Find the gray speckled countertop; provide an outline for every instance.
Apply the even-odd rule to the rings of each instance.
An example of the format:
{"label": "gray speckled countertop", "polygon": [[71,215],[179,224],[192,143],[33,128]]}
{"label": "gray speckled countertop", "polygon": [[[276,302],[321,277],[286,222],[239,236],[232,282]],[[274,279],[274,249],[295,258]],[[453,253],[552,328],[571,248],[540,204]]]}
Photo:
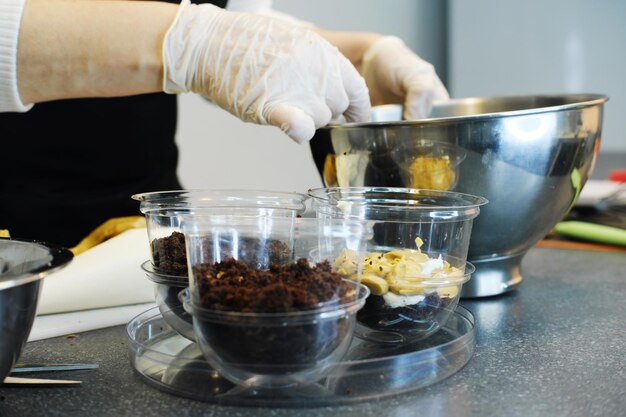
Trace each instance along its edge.
{"label": "gray speckled countertop", "polygon": [[198,416],[358,416],[473,416],[623,416],[626,412],[626,308],[623,301],[626,296],[626,252],[610,252],[533,248],[523,260],[524,281],[516,292],[503,296],[460,303],[476,314],[477,340],[475,353],[467,365],[456,374],[437,384],[409,393],[382,400],[365,402],[349,406],[293,409],[220,406],[173,396],[145,384],[131,369],[124,327],[117,327],[80,334],[72,338],[64,337],[29,343],[22,355],[22,362],[74,362],[97,363],[101,366],[97,370],[57,373],[54,378],[81,379],[83,384],[77,387],[0,387],[0,416]]}

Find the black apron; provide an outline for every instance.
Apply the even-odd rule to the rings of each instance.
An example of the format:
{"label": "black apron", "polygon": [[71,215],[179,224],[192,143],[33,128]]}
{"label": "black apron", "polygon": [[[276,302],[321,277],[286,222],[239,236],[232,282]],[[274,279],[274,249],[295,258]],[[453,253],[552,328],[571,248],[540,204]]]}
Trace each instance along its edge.
{"label": "black apron", "polygon": [[[111,217],[139,215],[138,202],[131,199],[131,195],[142,192],[181,189],[177,174],[178,151],[175,143],[177,100],[175,95],[156,93],[119,98],[64,100],[37,104],[27,113],[0,113],[0,164],[2,171],[0,178],[0,229],[8,229],[13,237],[39,240],[72,247],[96,227]],[[222,7],[226,5],[226,0],[209,2]],[[209,3],[201,0],[195,3]]]}

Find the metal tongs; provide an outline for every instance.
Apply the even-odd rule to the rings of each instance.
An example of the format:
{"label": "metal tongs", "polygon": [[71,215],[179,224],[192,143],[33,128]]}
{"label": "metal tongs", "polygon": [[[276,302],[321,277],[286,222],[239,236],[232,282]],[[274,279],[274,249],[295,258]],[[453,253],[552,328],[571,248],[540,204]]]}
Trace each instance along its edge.
{"label": "metal tongs", "polygon": [[3,383],[8,384],[41,385],[74,385],[81,384],[83,381],[71,380],[49,379],[32,378],[16,377],[15,374],[20,374],[46,372],[65,371],[96,369],[99,367],[98,364],[17,364],[11,371],[10,375],[6,377]]}

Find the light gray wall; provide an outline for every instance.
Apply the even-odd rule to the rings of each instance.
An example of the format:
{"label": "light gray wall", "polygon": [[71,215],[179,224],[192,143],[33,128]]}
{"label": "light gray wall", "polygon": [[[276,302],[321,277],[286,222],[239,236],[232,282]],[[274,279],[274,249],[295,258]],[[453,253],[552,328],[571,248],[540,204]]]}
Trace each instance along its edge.
{"label": "light gray wall", "polygon": [[[527,0],[523,2],[506,0],[275,0],[275,8],[329,29],[375,31],[399,36],[420,55],[434,64],[454,97],[565,92],[590,92],[607,94],[611,97],[606,107],[601,153],[626,152],[626,55],[626,0]],[[260,188],[290,191],[322,186],[307,145],[296,145],[275,128],[245,124],[197,96],[185,95],[180,98],[178,141],[181,150],[179,172],[184,186],[191,188]],[[440,21],[447,4],[449,33]],[[446,35],[450,53],[445,53]]]}
{"label": "light gray wall", "polygon": [[445,18],[444,13],[447,0],[315,0],[274,0],[275,9],[286,12],[292,15],[312,22],[325,29],[356,31],[370,31],[398,36],[423,58],[434,64],[442,78],[444,77],[446,56],[445,49],[445,42],[446,30],[441,23]]}
{"label": "light gray wall", "polygon": [[[311,157],[308,145],[297,145],[275,128],[246,124],[197,96],[184,95],[179,98],[179,125],[177,140],[180,150],[180,164],[179,173],[184,186],[188,188],[231,188],[264,189],[305,192],[308,188],[323,186]],[[327,29],[344,30],[372,31],[399,36],[422,56],[439,67],[443,66],[445,58],[441,28],[436,23],[441,11],[441,3],[437,0],[396,0],[392,1],[374,0],[275,0],[275,9],[286,12]]]}
{"label": "light gray wall", "polygon": [[503,0],[449,0],[449,86],[452,97],[492,96],[519,94],[574,93],[598,93],[610,95],[610,101],[606,104],[600,153],[626,152],[626,38],[626,0],[527,0],[523,1]]}

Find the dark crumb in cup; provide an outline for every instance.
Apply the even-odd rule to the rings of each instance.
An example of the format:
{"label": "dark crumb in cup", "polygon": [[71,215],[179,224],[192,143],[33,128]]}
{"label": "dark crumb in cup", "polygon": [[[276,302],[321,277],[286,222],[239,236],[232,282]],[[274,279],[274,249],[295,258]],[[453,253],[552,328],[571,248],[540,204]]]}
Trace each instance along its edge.
{"label": "dark crumb in cup", "polygon": [[183,276],[187,276],[187,261],[184,235],[180,232],[173,232],[170,236],[152,240],[151,247],[154,265],[157,270],[172,275]]}
{"label": "dark crumb in cup", "polygon": [[194,266],[194,275],[201,299],[202,307],[213,310],[244,312],[275,313],[312,309],[326,303],[342,304],[351,300],[355,295],[354,288],[345,282],[340,275],[332,271],[330,263],[324,262],[311,266],[306,259],[300,259],[295,263],[283,265],[271,264],[269,270],[251,269],[245,263],[232,259],[214,264],[203,263]]}
{"label": "dark crumb in cup", "polygon": [[[151,243],[151,247],[154,265],[158,271],[166,274],[180,276],[187,276],[188,272],[187,267],[187,259],[184,233],[174,231],[170,236],[162,238],[154,239]],[[260,267],[274,263],[281,264],[290,262],[292,257],[291,249],[284,242],[274,239],[263,241],[256,238],[251,238],[241,237],[238,258],[252,267]],[[223,258],[228,257],[230,248],[224,247],[225,254]],[[209,241],[206,245],[208,251],[212,251],[212,245]]]}
{"label": "dark crumb in cup", "polygon": [[393,308],[386,305],[382,296],[370,295],[367,299],[365,305],[357,314],[357,320],[366,326],[371,329],[383,331],[410,332],[420,332],[429,329],[432,325],[438,321],[438,314],[452,303],[452,299],[447,297],[441,297],[435,292],[425,296],[425,298],[415,304]]}
{"label": "dark crumb in cup", "polygon": [[[325,315],[315,312],[318,307],[338,306],[356,299],[355,286],[343,280],[341,275],[333,272],[329,262],[312,265],[305,259],[285,265],[272,264],[268,270],[255,269],[233,258],[216,264],[205,263],[192,266],[200,301],[200,306],[208,310],[197,313],[196,333],[201,346],[210,346],[212,353],[221,359],[222,363],[252,374],[285,376],[300,372],[309,372],[314,381],[321,363],[333,360],[333,354],[342,346],[346,346],[355,319],[338,308],[336,315]],[[240,316],[233,313],[278,313],[275,319],[264,314]]]}

